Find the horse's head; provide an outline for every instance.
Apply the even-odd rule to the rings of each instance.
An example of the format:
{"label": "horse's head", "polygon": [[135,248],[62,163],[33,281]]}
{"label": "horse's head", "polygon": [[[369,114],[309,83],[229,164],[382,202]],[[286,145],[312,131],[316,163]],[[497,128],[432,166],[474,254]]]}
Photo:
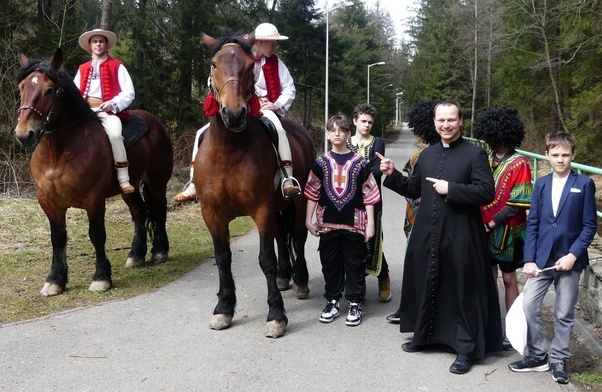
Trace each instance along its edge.
{"label": "horse's head", "polygon": [[30,60],[20,52],[19,57],[21,68],[17,75],[21,98],[18,114],[18,121],[15,131],[15,136],[20,143],[25,146],[35,146],[47,129],[48,124],[56,120],[58,113],[58,106],[63,96],[64,89],[60,87],[59,83],[63,62],[62,52],[60,47],[49,60]]}
{"label": "horse's head", "polygon": [[240,132],[246,127],[249,110],[249,100],[254,91],[254,63],[251,52],[251,44],[241,37],[234,37],[217,40],[207,35],[203,35],[203,42],[213,49],[211,64],[210,82],[212,91],[220,107],[219,113],[226,127],[235,132]]}

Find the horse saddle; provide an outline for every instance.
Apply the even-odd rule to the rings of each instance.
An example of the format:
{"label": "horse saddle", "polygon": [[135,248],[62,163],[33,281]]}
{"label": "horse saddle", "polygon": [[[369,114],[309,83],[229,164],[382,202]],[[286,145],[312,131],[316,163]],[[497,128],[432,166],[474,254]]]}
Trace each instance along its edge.
{"label": "horse saddle", "polygon": [[146,133],[147,129],[147,124],[145,120],[141,117],[135,114],[131,114],[127,120],[122,120],[122,135],[124,139],[124,145],[126,149],[130,148],[136,142]]}
{"label": "horse saddle", "polygon": [[267,135],[274,146],[277,147],[278,145],[278,133],[275,126],[272,121],[265,117],[258,117],[259,122],[262,126]]}
{"label": "horse saddle", "polygon": [[279,185],[284,173],[278,168],[282,168],[282,163],[278,149],[278,133],[274,124],[272,121],[265,117],[258,117],[258,120],[273,146],[276,154],[276,165],[274,169],[274,189],[278,189]]}

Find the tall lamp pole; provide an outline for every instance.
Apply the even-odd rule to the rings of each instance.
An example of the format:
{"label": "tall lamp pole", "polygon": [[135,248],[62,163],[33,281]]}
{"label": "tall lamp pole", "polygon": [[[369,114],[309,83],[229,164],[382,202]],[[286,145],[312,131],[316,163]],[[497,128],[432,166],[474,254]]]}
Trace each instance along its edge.
{"label": "tall lamp pole", "polygon": [[400,97],[403,93],[402,92],[398,92],[397,94],[396,92],[396,118],[395,125],[397,126],[400,121],[399,105],[399,101]]}
{"label": "tall lamp pole", "polygon": [[374,66],[384,65],[386,63],[381,61],[382,62],[373,63],[368,65],[367,68],[367,102],[369,105],[370,99],[370,68]]}
{"label": "tall lamp pole", "polygon": [[[325,114],[324,127],[326,128],[329,117],[329,108],[328,104],[329,90],[329,13],[339,8],[352,6],[354,2],[346,1],[330,8],[327,8],[327,4],[325,7],[326,21],[326,44],[325,79]],[[328,152],[328,139],[327,134],[325,131],[324,142],[324,153]]]}

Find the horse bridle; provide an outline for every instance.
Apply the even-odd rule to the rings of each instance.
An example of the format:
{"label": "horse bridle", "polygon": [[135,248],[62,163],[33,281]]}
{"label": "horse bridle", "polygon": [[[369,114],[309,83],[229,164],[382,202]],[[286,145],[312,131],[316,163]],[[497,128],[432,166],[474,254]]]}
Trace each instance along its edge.
{"label": "horse bridle", "polygon": [[[229,77],[223,85],[218,90],[213,81],[213,76],[215,67],[212,63],[209,77],[210,83],[209,82],[210,91],[213,92],[215,99],[219,102],[219,94],[220,90],[224,88],[227,84],[231,82],[235,82],[241,84],[239,78]],[[241,46],[236,43],[225,43],[219,50],[223,49],[224,47],[231,46]],[[252,85],[247,98],[250,99],[252,95],[253,91],[253,85]],[[221,102],[220,107],[221,109]]]}
{"label": "horse bridle", "polygon": [[65,90],[61,87],[57,87],[53,98],[52,105],[48,112],[46,116],[38,109],[32,106],[28,105],[20,106],[18,110],[18,114],[19,116],[22,110],[31,110],[40,117],[45,118],[41,128],[38,135],[40,137],[46,133],[52,133],[53,131],[46,130],[46,127],[49,123],[52,115],[54,115],[54,108],[57,101],[62,99]]}

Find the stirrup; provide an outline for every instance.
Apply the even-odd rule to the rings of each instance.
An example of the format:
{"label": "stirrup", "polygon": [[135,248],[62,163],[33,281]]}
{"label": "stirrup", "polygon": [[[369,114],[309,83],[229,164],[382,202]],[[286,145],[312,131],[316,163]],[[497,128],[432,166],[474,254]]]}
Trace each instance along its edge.
{"label": "stirrup", "polygon": [[[302,193],[300,184],[296,178],[291,176],[292,177],[286,177],[281,180],[280,188],[281,188],[282,195],[285,200],[289,200],[294,198],[298,196]],[[299,189],[295,194],[287,195],[284,192],[284,184],[286,181],[290,181],[294,184],[291,186],[295,186]]]}

